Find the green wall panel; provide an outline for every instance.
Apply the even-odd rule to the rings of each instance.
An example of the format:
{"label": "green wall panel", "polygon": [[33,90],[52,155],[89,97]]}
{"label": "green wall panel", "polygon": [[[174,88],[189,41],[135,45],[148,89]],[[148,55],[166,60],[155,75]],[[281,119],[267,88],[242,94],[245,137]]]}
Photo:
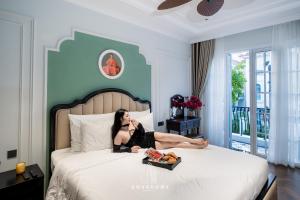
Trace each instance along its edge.
{"label": "green wall panel", "polygon": [[[147,65],[146,62],[145,57],[139,53],[139,46],[99,37],[79,32],[75,32],[75,36],[74,40],[65,40],[60,46],[59,52],[53,51],[48,51],[48,72],[47,95],[47,132],[49,136],[49,111],[54,105],[64,103],[71,103],[73,100],[82,98],[89,93],[96,90],[106,88],[116,88],[123,89],[142,99],[151,100],[151,66]],[[108,49],[112,49],[117,51],[123,56],[125,67],[123,74],[117,79],[108,79],[101,74],[98,67],[98,61],[100,53]]]}
{"label": "green wall panel", "polygon": [[[134,95],[143,99],[151,100],[151,67],[147,65],[144,56],[140,54],[138,46],[116,41],[98,37],[78,32],[76,31],[74,40],[66,40],[61,44],[59,52],[51,51],[48,52],[48,92],[47,96],[48,104],[48,108],[50,108],[54,105],[60,103],[68,103],[77,98],[81,98],[90,92],[102,88],[113,87],[123,89],[128,91]],[[123,57],[125,64],[125,69],[122,75],[117,79],[108,79],[101,74],[98,67],[98,60],[100,53],[108,49],[112,49],[118,51]]]}

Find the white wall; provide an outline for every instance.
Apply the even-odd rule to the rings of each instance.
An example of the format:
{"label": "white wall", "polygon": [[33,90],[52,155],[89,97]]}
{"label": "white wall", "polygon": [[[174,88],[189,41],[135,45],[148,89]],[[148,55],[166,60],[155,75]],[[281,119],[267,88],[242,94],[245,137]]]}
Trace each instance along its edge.
{"label": "white wall", "polygon": [[256,48],[259,48],[270,47],[272,43],[272,27],[265,27],[267,28],[263,28],[245,32],[227,36],[223,38],[224,42],[224,48],[225,52],[230,52],[244,50]]}
{"label": "white wall", "polygon": [[[0,92],[1,96],[0,101],[0,108],[1,112],[0,123],[0,172],[6,171],[15,167],[16,162],[23,161],[27,161],[30,159],[31,145],[29,145],[31,140],[31,128],[30,124],[31,114],[31,109],[30,95],[32,90],[30,86],[31,80],[32,62],[31,58],[32,28],[32,19],[0,11],[0,53],[1,57],[0,62]],[[8,157],[6,151],[17,150],[16,157]]]}
{"label": "white wall", "polygon": [[[4,10],[27,16],[32,17],[34,21],[34,32],[33,67],[33,71],[32,126],[32,154],[30,163],[38,163],[45,173],[46,165],[46,136],[46,104],[45,100],[47,71],[45,61],[45,48],[56,48],[58,41],[65,37],[71,36],[71,32],[73,28],[101,35],[105,37],[138,45],[141,49],[141,53],[146,57],[148,63],[152,65],[152,98],[153,110],[156,122],[164,120],[168,117],[169,109],[169,99],[173,94],[178,93],[185,95],[189,95],[190,87],[189,66],[190,60],[190,45],[127,23],[118,20],[68,3],[61,0],[0,0],[0,10]],[[164,131],[164,128],[159,129]]]}

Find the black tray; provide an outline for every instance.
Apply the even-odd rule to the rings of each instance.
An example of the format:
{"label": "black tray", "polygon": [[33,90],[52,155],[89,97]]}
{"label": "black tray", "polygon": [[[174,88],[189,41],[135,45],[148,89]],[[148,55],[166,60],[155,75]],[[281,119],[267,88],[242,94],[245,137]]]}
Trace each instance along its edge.
{"label": "black tray", "polygon": [[145,157],[142,161],[143,164],[147,164],[159,167],[164,168],[171,170],[173,170],[181,161],[181,157],[178,157],[176,163],[172,164],[167,164],[156,162],[151,161],[150,162],[149,157]]}

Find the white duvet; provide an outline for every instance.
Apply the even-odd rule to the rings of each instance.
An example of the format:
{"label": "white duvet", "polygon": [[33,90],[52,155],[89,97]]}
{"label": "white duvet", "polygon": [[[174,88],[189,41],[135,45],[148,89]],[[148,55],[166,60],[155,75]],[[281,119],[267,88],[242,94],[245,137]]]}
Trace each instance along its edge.
{"label": "white duvet", "polygon": [[172,171],[163,168],[142,164],[145,149],[141,149],[139,153],[113,153],[109,150],[96,151],[83,153],[70,154],[57,162],[51,178],[46,197],[47,200],[55,199],[94,200],[148,200],[159,199],[166,200],[170,199],[175,200],[197,200],[201,199],[208,200],[250,200],[256,198],[267,179],[268,171],[268,166],[267,161],[259,157],[210,145],[205,149],[185,149],[175,148],[164,150],[162,152],[168,152],[172,151],[182,158],[182,162]]}

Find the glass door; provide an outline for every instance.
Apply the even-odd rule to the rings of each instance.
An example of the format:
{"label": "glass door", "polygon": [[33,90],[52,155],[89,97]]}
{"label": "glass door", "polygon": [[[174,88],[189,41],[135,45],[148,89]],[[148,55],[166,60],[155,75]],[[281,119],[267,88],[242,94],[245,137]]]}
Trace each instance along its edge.
{"label": "glass door", "polygon": [[230,105],[229,128],[230,126],[229,134],[230,142],[229,146],[233,149],[259,155],[265,157],[267,154],[269,135],[270,123],[270,114],[271,78],[271,51],[267,49],[263,49],[259,50],[249,50],[231,53],[227,55],[227,63],[230,67],[230,93],[231,91]]}
{"label": "glass door", "polygon": [[241,51],[239,52],[235,52],[230,54],[228,58],[230,59],[231,71],[231,121],[231,145],[230,143],[231,148],[239,151],[252,152],[250,147],[251,143],[250,136],[250,80],[250,74],[249,51]]}
{"label": "glass door", "polygon": [[270,108],[271,100],[270,102],[271,90],[271,52],[272,51],[268,50],[255,51],[255,73],[256,83],[255,87],[256,97],[256,134],[255,132],[256,140],[256,154],[260,155],[264,157],[267,156],[268,142],[269,138],[270,122]]}

